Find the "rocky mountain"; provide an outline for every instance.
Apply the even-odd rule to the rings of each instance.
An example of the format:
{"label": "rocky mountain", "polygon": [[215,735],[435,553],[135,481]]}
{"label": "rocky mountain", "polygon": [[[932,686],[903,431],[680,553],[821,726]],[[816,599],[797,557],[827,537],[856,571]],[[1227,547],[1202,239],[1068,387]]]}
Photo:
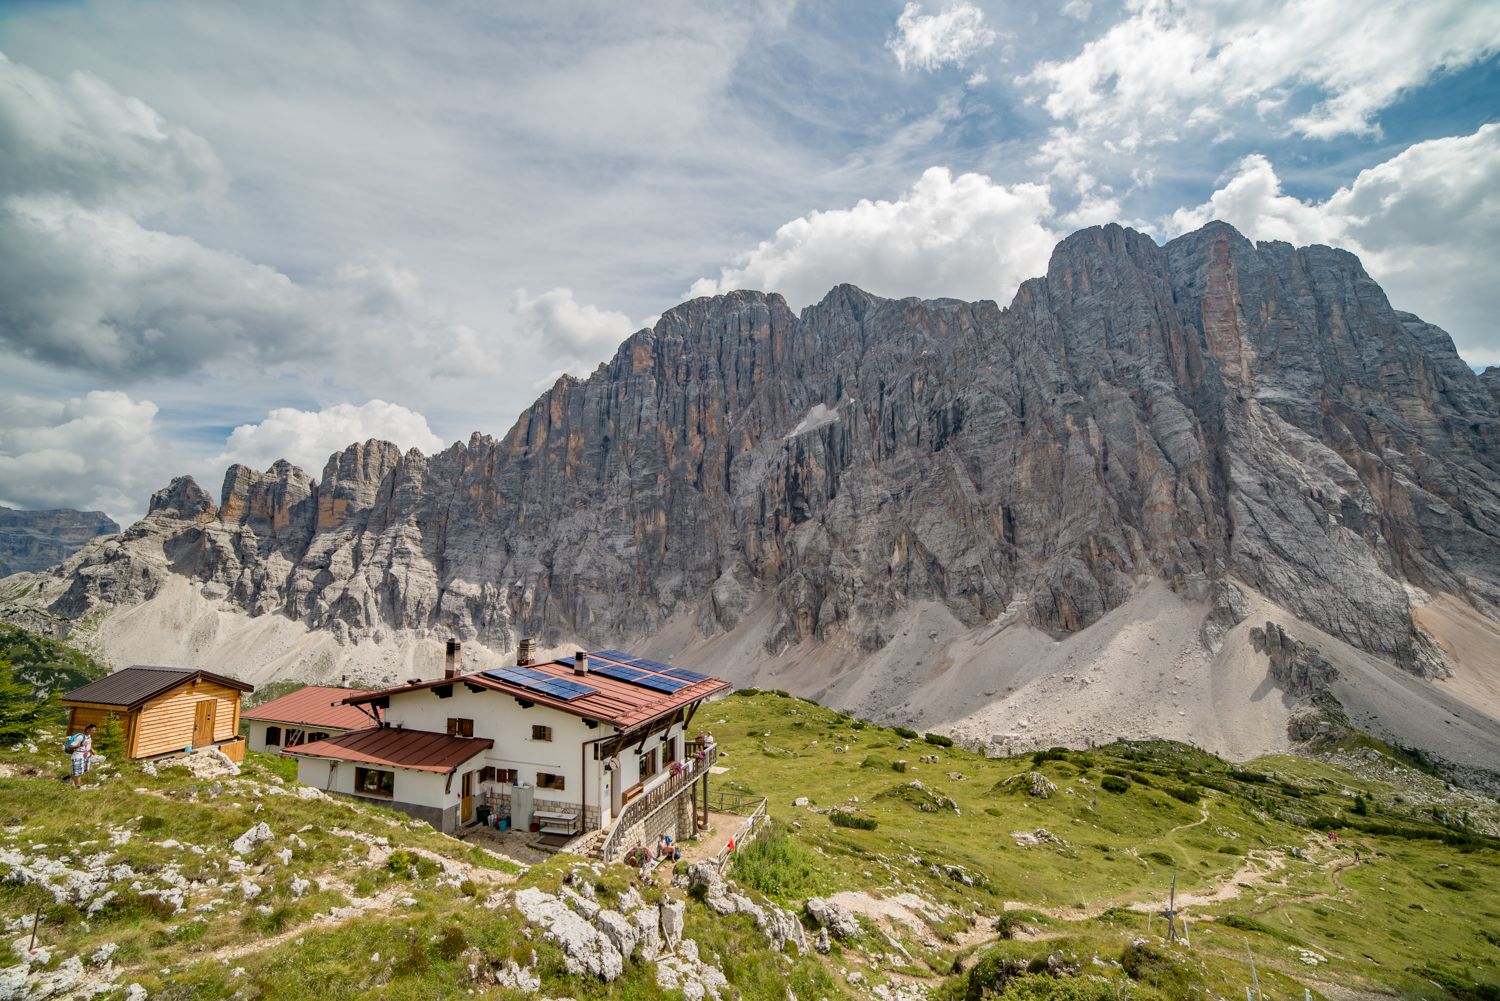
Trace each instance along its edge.
{"label": "rocky mountain", "polygon": [[[264,472],[233,466],[216,498],[186,476],[154,495],[149,516],[119,537],[94,542],[48,574],[11,579],[26,608],[73,620],[162,601],[207,652],[227,620],[261,622],[257,657],[284,673],[323,674],[351,665],[379,680],[436,656],[412,652],[454,634],[481,657],[503,658],[523,638],[664,650],[733,678],[762,678],[842,704],[896,714],[919,693],[980,687],[907,718],[949,723],[1031,682],[1003,673],[1093,629],[1153,587],[1196,609],[1192,630],[1207,665],[1226,643],[1253,653],[1246,616],[1279,621],[1289,651],[1299,639],[1348,650],[1403,679],[1448,679],[1464,652],[1421,610],[1433,605],[1490,644],[1500,607],[1500,371],[1475,376],[1443,331],[1393,307],[1354,255],[1336,249],[1251,241],[1219,222],[1163,245],[1118,225],[1082,230],[1058,244],[1045,276],[1024,283],[1011,303],[883,299],[843,285],[797,316],[778,295],[746,291],[685,302],[630,338],[586,381],[563,377],[499,440],[478,433],[433,457],[371,440],[332,456],[318,479],[283,461]],[[943,675],[998,632],[1031,638],[985,668],[987,681]],[[1184,645],[1162,655],[1159,676],[1188,669]],[[1476,702],[1500,717],[1500,686]],[[183,602],[214,608],[213,623]],[[1262,640],[1257,680],[1269,669]]]}
{"label": "rocky mountain", "polygon": [[0,577],[22,572],[35,572],[56,565],[75,553],[87,542],[99,536],[118,534],[121,527],[102,512],[83,512],[70,509],[35,510],[16,510],[0,505]]}

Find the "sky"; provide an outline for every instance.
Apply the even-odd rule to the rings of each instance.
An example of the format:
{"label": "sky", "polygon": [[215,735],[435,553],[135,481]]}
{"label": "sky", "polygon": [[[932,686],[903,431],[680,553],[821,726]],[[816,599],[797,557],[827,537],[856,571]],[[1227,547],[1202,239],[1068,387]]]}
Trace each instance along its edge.
{"label": "sky", "polygon": [[103,510],[125,525],[145,512],[151,493],[187,472],[215,494],[231,462],[264,469],[284,457],[317,477],[331,452],[373,436],[430,454],[476,431],[498,436],[560,375],[587,376],[629,335],[684,299],[743,287],[779,292],[798,310],[845,281],[881,295],[1010,300],[1022,280],[1043,274],[1054,243],[1082,227],[1118,221],[1163,241],[1219,218],[1253,238],[1331,244],[1357,253],[1397,306],[1445,328],[1471,366],[1500,364],[1500,48],[1500,4],[1465,0],[1174,0],[912,3],[857,0],[537,4],[171,0],[0,0],[0,505]]}

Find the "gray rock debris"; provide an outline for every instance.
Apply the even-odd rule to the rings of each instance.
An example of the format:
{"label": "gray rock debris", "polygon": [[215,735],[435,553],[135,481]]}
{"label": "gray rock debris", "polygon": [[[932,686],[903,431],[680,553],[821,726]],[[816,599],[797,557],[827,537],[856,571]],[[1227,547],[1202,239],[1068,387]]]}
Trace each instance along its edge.
{"label": "gray rock debris", "polygon": [[623,957],[630,957],[635,950],[639,940],[639,932],[634,923],[623,914],[613,910],[601,909],[593,921],[595,927],[606,936]]}
{"label": "gray rock debris", "polygon": [[546,938],[562,948],[568,970],[575,975],[590,974],[612,982],[623,972],[623,957],[609,938],[584,920],[557,897],[530,886],[514,893],[514,902],[528,922],[542,926]]}
{"label": "gray rock debris", "polygon": [[682,939],[685,911],[685,902],[675,899],[663,899],[659,908],[661,930],[666,948],[670,951],[675,951]]}
{"label": "gray rock debris", "polygon": [[806,904],[809,914],[826,929],[841,938],[850,938],[860,934],[860,927],[852,913],[835,902],[818,896],[807,900]]}
{"label": "gray rock debris", "polygon": [[275,840],[274,834],[265,822],[260,822],[251,827],[231,844],[231,849],[242,856],[250,853],[256,845]]}
{"label": "gray rock debris", "polygon": [[1316,647],[1294,639],[1269,620],[1264,628],[1252,627],[1250,637],[1255,650],[1266,653],[1270,659],[1269,674],[1287,693],[1297,696],[1317,695],[1327,691],[1329,684],[1338,678],[1338,669],[1323,657]]}

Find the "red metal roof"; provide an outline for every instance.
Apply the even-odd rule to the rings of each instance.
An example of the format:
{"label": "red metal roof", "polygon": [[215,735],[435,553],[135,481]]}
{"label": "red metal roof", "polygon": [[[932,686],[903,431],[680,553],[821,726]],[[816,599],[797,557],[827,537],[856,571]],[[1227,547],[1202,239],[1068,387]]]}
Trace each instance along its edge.
{"label": "red metal roof", "polygon": [[359,730],[373,726],[376,722],[364,711],[342,702],[351,694],[351,689],[336,687],[308,686],[241,712],[242,719],[346,730]]}
{"label": "red metal roof", "polygon": [[499,692],[585,718],[599,721],[628,731],[731,687],[726,681],[710,678],[690,685],[674,693],[668,694],[610,678],[591,672],[582,677],[575,676],[571,665],[552,662],[527,666],[533,670],[558,678],[582,683],[597,690],[593,693],[568,701],[479,673],[455,679],[439,679],[378,691],[362,692],[345,700],[351,704],[371,702],[395,694],[463,683]]}
{"label": "red metal roof", "polygon": [[351,761],[447,774],[494,744],[490,738],[462,738],[439,733],[390,727],[376,727],[337,735],[326,739],[283,749],[285,754]]}

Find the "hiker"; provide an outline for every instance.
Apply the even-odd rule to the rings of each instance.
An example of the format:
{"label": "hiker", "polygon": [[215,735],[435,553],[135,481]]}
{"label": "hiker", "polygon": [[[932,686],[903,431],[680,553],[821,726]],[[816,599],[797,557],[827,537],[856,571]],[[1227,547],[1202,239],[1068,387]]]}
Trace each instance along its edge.
{"label": "hiker", "polygon": [[657,853],[659,858],[668,859],[675,861],[681,859],[681,850],[674,844],[672,839],[669,835],[663,834],[659,843]]}
{"label": "hiker", "polygon": [[81,788],[83,776],[89,771],[90,761],[93,754],[92,737],[97,728],[95,724],[88,724],[82,732],[72,735],[64,746],[71,759],[71,781],[74,786]]}

